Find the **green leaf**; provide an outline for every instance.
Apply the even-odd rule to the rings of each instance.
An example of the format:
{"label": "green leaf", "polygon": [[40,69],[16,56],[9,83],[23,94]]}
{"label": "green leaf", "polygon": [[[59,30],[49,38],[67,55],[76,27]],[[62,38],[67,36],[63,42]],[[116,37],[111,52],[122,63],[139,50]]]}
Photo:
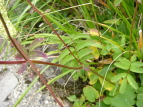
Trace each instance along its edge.
{"label": "green leaf", "polygon": [[124,46],[126,42],[126,38],[125,35],[119,35],[122,37],[121,42],[120,44]]}
{"label": "green leaf", "polygon": [[125,58],[119,58],[119,61],[122,63],[127,65],[128,66],[132,65],[131,64],[129,60]]}
{"label": "green leaf", "polygon": [[98,59],[100,55],[100,54],[97,48],[95,47],[90,47],[91,50],[92,48],[92,54],[93,54],[95,59]]}
{"label": "green leaf", "polygon": [[132,62],[136,61],[137,57],[135,54],[131,57],[131,62]]}
{"label": "green leaf", "polygon": [[76,95],[71,95],[73,96],[67,97],[69,101],[74,102],[72,101],[76,101],[77,97],[76,99]]}
{"label": "green leaf", "polygon": [[83,41],[79,43],[76,45],[76,51],[77,51],[90,45],[91,44],[93,44],[93,41],[84,41],[83,43]]}
{"label": "green leaf", "polygon": [[79,59],[80,59],[85,56],[92,52],[92,50],[87,48],[81,50],[77,53],[79,57]]}
{"label": "green leaf", "polygon": [[118,25],[119,23],[119,19],[108,19],[110,20],[106,20],[102,23],[109,24],[113,24],[113,23]]}
{"label": "green leaf", "polygon": [[81,62],[84,62],[86,60],[93,59],[95,57],[91,54],[89,54],[83,57],[82,58],[81,60],[80,58]]}
{"label": "green leaf", "polygon": [[131,66],[142,67],[143,67],[143,62],[135,62],[131,63]]}
{"label": "green leaf", "polygon": [[119,92],[123,94],[125,92],[127,84],[127,79],[125,77],[122,82],[120,87]]}
{"label": "green leaf", "polygon": [[138,73],[143,73],[143,68],[140,68],[133,66],[129,69],[133,72]]}
{"label": "green leaf", "polygon": [[55,51],[51,51],[46,54],[49,55],[60,53],[60,51],[54,50]]}
{"label": "green leaf", "polygon": [[[107,105],[102,101],[99,102],[98,103],[97,101],[96,106],[94,105],[88,107],[110,107],[111,106]],[[87,107],[89,106],[85,106]],[[99,103],[100,103],[100,104],[99,105]]]}
{"label": "green leaf", "polygon": [[123,1],[121,0],[114,0],[114,5],[117,6]]}
{"label": "green leaf", "polygon": [[[59,61],[60,61],[70,53],[68,49],[64,49],[66,50],[63,50],[61,54],[59,56]],[[73,52],[74,50],[74,48],[68,48]]]}
{"label": "green leaf", "polygon": [[141,83],[140,83],[142,87],[143,85],[143,74],[139,74],[139,76]]}
{"label": "green leaf", "polygon": [[129,83],[134,89],[138,89],[138,85],[136,81],[135,80],[132,75],[128,74],[127,77],[127,79]]}
{"label": "green leaf", "polygon": [[83,39],[89,39],[90,38],[89,34],[77,34],[73,35],[73,39],[72,37],[73,40],[81,39],[85,38]]}
{"label": "green leaf", "polygon": [[86,41],[79,42],[76,46],[76,51],[77,51],[83,48],[92,46],[100,48],[104,48],[103,47],[101,44],[91,40],[84,40]]}
{"label": "green leaf", "polygon": [[80,98],[80,105],[83,105],[84,101],[85,103],[85,98],[83,94],[82,94]]}
{"label": "green leaf", "polygon": [[94,101],[99,98],[99,93],[96,89],[91,86],[87,86],[83,88],[83,91],[84,95],[88,101],[92,102],[96,102]]}
{"label": "green leaf", "polygon": [[65,64],[69,62],[75,58],[73,56],[69,54],[69,55],[66,56],[60,63],[64,65]]}
{"label": "green leaf", "polygon": [[143,107],[143,99],[141,100],[137,100],[136,103],[137,107]]}
{"label": "green leaf", "polygon": [[143,94],[143,87],[139,87],[137,90],[138,95],[139,94]]}
{"label": "green leaf", "polygon": [[110,103],[111,105],[111,97],[107,97],[103,99],[103,101],[104,103],[109,105]]}
{"label": "green leaf", "polygon": [[98,78],[98,76],[92,72],[87,72],[89,80],[89,84],[93,85],[94,84],[97,82]]}
{"label": "green leaf", "polygon": [[143,73],[143,69],[142,66],[143,68],[143,63],[141,62],[135,62],[131,63],[130,71],[131,70],[132,72],[139,73]]}
{"label": "green leaf", "polygon": [[113,82],[119,81],[121,78],[125,78],[127,75],[127,73],[122,73],[118,74],[111,79],[112,83]]}
{"label": "green leaf", "polygon": [[[115,86],[111,83],[107,81],[105,81],[104,84],[104,88],[107,90],[111,91]],[[105,77],[109,80],[115,75],[111,72],[108,72],[107,77]],[[101,84],[103,84],[103,78],[99,77],[98,77]]]}
{"label": "green leaf", "polygon": [[111,99],[111,105],[114,107],[133,107],[134,103],[135,105],[135,100],[134,100],[136,96],[135,94],[135,90],[129,85],[127,85],[127,87],[124,93],[125,94],[118,94],[114,97]]}
{"label": "green leaf", "polygon": [[136,103],[137,107],[143,107],[143,87],[139,87],[137,91],[138,95],[137,93],[137,102]]}
{"label": "green leaf", "polygon": [[125,58],[121,58],[120,57],[119,62],[114,63],[115,66],[120,68],[123,69],[128,70],[130,66],[130,64],[131,64],[129,60]]}

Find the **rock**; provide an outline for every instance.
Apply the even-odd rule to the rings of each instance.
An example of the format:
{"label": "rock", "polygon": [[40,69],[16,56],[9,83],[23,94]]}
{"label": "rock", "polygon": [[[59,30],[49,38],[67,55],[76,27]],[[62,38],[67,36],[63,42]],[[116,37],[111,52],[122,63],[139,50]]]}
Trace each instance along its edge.
{"label": "rock", "polygon": [[0,107],[6,107],[9,103],[10,102],[0,102]]}
{"label": "rock", "polygon": [[0,104],[3,104],[1,103],[5,104],[3,102],[4,102],[10,93],[11,93],[18,83],[18,81],[14,74],[10,72],[6,71],[4,73],[0,74],[0,97],[1,95],[0,100]]}

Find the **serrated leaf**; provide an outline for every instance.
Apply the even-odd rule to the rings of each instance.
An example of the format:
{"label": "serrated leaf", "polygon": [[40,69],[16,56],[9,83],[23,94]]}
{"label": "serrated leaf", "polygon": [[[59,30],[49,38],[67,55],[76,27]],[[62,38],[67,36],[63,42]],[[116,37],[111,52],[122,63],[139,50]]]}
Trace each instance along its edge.
{"label": "serrated leaf", "polygon": [[121,0],[114,0],[114,5],[117,6],[123,1]]}
{"label": "serrated leaf", "polygon": [[87,86],[83,88],[83,91],[84,95],[88,101],[92,102],[96,102],[94,101],[99,98],[99,93],[96,89],[91,86]]}
{"label": "serrated leaf", "polygon": [[127,79],[125,77],[122,81],[119,91],[122,95],[124,92],[125,92],[127,84]]}
{"label": "serrated leaf", "polygon": [[112,83],[113,82],[119,81],[121,78],[125,78],[127,75],[127,73],[122,73],[118,74],[111,79]]}
{"label": "serrated leaf", "polygon": [[45,38],[37,38],[30,44],[29,49],[29,51],[31,51],[35,49],[35,48],[41,44],[42,41],[43,43],[44,39]]}
{"label": "serrated leaf", "polygon": [[136,81],[135,80],[132,75],[128,74],[127,79],[129,83],[134,89],[138,89],[138,85]]}

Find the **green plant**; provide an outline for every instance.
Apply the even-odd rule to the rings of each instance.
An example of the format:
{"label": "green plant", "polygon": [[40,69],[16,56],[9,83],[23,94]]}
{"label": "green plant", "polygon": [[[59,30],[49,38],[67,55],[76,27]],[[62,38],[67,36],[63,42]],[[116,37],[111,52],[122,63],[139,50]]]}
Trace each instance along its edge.
{"label": "green plant", "polygon": [[[140,0],[134,1],[114,0],[114,4],[112,0],[107,0],[106,2],[99,0],[100,4],[104,6],[99,7],[91,0],[84,0],[73,1],[69,0],[67,1],[63,0],[52,2],[36,1],[37,7],[33,6],[29,0],[27,0],[36,12],[33,11],[31,15],[26,14],[30,7],[26,6],[25,2],[22,2],[26,8],[25,9],[18,19],[18,22],[16,23],[16,27],[20,26],[23,28],[30,25],[33,28],[20,29],[24,31],[20,34],[26,34],[25,32],[33,33],[35,34],[30,34],[26,37],[21,37],[21,45],[27,45],[31,44],[34,39],[43,38],[42,45],[51,44],[58,44],[58,49],[47,53],[47,55],[58,53],[59,57],[52,61],[55,63],[57,62],[61,64],[64,68],[62,68],[62,73],[50,81],[48,84],[52,83],[58,79],[69,73],[72,73],[72,77],[76,80],[80,78],[84,81],[88,82],[87,86],[83,88],[83,93],[79,99],[76,95],[69,96],[68,99],[72,102],[74,107],[104,107],[113,106],[118,107],[122,107],[126,106],[128,107],[135,106],[142,107],[142,88],[143,83],[142,74],[143,70],[142,53],[142,29],[142,17],[143,9]],[[42,23],[44,24],[40,30],[35,33],[36,29],[34,29],[37,23]],[[75,66],[79,68],[76,71],[68,68]],[[51,9],[46,14],[46,5]],[[47,64],[44,62],[38,62],[31,60],[33,64],[34,63],[40,63]],[[42,86],[37,92],[41,91],[46,86]],[[18,104],[22,98],[26,93],[24,93],[18,101]],[[56,34],[49,34],[51,30]],[[58,66],[58,65],[51,63],[47,63],[52,65]],[[60,4],[64,4],[59,7],[55,6]],[[57,32],[61,32],[60,36]],[[37,77],[32,84],[36,81]],[[49,27],[46,26],[48,23]],[[68,8],[66,7],[71,6]],[[40,44],[36,45],[39,46]]]}

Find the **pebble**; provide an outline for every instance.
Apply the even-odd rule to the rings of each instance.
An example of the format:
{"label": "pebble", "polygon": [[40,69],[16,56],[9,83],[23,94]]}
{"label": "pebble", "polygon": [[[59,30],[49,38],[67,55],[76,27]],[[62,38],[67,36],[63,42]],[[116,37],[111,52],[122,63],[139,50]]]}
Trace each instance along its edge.
{"label": "pebble", "polygon": [[11,93],[18,83],[18,81],[14,74],[10,72],[6,71],[4,72],[6,73],[1,74],[0,77],[0,97],[1,95],[0,100],[0,107],[4,107],[9,103],[5,102],[4,102],[9,95]]}

